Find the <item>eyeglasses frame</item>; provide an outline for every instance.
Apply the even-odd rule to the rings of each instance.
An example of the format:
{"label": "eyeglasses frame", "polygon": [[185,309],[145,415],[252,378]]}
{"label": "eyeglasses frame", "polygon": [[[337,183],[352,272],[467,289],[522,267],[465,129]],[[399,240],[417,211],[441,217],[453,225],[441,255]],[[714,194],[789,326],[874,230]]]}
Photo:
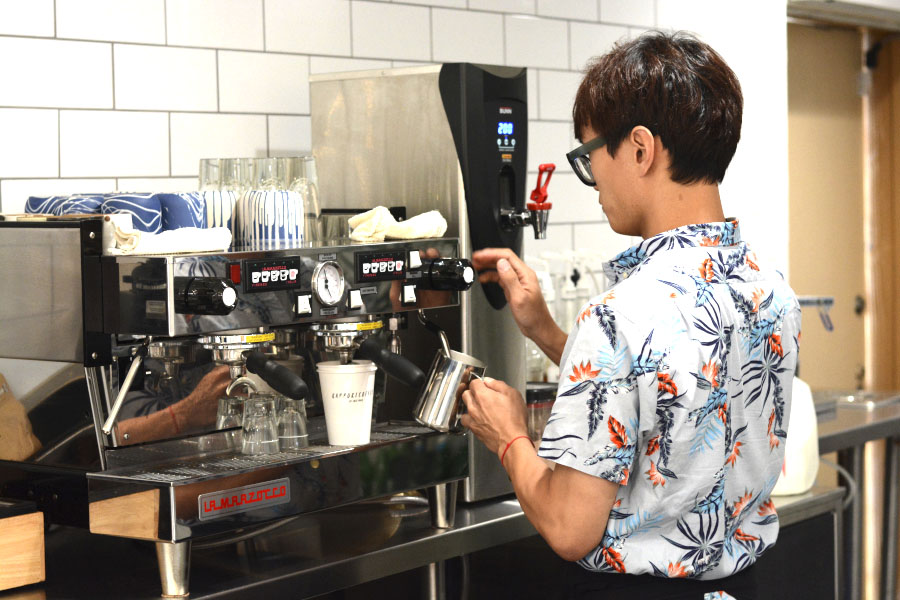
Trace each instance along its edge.
{"label": "eyeglasses frame", "polygon": [[592,176],[590,182],[585,179],[575,164],[579,161],[586,162],[587,172],[590,173],[590,161],[589,154],[594,150],[600,148],[606,144],[607,140],[600,136],[598,136],[583,144],[566,154],[566,157],[576,175],[582,183],[591,187],[597,185]]}

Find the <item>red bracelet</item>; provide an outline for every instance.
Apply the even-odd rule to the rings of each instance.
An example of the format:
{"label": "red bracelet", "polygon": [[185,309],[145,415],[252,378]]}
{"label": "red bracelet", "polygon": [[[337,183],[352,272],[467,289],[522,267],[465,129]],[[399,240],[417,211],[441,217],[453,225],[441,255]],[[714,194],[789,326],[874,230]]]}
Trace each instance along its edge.
{"label": "red bracelet", "polygon": [[176,416],[172,408],[172,406],[168,406],[167,409],[173,421],[176,433],[180,433],[180,428],[179,428]]}
{"label": "red bracelet", "polygon": [[507,452],[510,448],[513,443],[519,439],[529,439],[530,441],[530,436],[526,435],[521,435],[512,439],[506,446],[501,456],[501,465],[503,466],[504,459]]}

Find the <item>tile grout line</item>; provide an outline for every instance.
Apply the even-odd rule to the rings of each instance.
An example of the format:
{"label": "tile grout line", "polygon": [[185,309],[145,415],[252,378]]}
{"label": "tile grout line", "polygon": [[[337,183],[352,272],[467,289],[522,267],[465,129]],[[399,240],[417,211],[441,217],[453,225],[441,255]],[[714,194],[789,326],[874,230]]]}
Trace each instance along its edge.
{"label": "tile grout line", "polygon": [[259,0],[261,4],[262,23],[263,45],[263,52],[267,52],[268,50],[267,38],[266,23],[265,0]]}

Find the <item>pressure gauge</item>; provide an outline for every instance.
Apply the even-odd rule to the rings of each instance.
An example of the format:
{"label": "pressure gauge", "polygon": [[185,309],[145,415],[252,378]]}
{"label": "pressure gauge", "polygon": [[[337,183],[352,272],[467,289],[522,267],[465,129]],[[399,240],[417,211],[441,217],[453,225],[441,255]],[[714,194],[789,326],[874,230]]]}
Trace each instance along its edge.
{"label": "pressure gauge", "polygon": [[328,306],[332,306],[338,304],[341,300],[343,296],[345,287],[345,279],[343,271],[341,267],[337,262],[332,261],[328,261],[317,264],[312,275],[312,289],[316,297],[321,304]]}

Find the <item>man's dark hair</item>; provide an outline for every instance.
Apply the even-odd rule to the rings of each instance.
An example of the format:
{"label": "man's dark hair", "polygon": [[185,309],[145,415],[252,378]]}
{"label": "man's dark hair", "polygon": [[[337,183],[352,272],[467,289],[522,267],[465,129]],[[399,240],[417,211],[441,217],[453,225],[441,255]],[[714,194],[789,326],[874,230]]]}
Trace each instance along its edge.
{"label": "man's dark hair", "polygon": [[634,127],[642,125],[658,136],[671,157],[670,176],[677,183],[720,183],[733,156],[740,137],[743,101],[740,85],[735,75],[718,53],[690,34],[683,32],[670,34],[653,31],[627,42],[617,43],[610,52],[593,60],[590,64],[576,94],[573,110],[575,133],[580,139],[587,125],[607,141],[606,148],[612,157]]}

